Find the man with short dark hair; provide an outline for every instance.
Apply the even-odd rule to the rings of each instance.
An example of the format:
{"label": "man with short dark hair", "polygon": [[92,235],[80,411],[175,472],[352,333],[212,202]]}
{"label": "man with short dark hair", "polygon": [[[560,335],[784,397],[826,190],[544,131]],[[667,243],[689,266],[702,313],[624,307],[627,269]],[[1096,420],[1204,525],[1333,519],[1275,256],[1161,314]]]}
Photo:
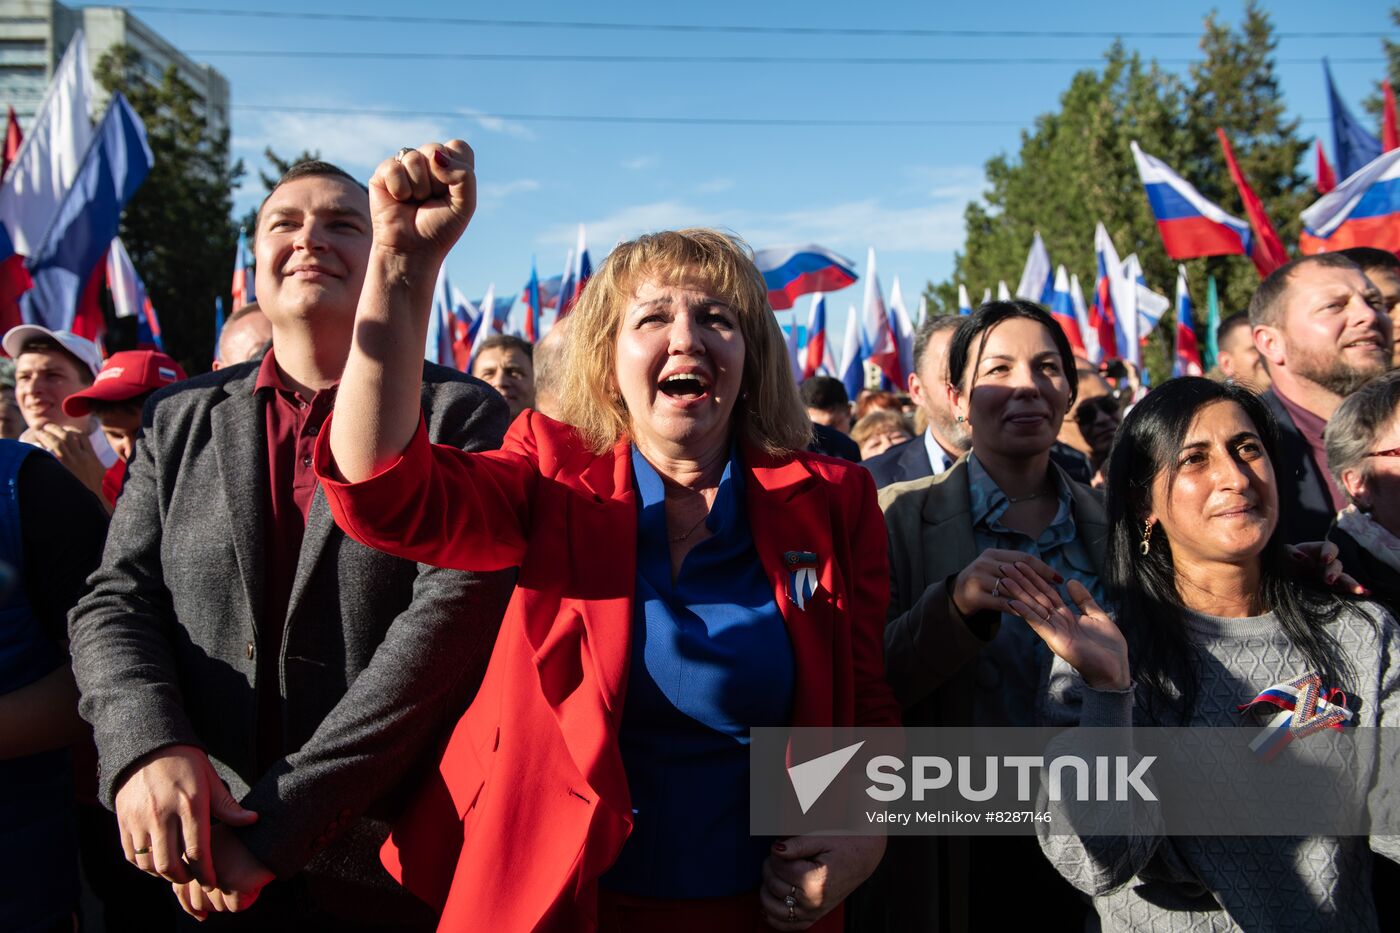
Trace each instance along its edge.
{"label": "man with short dark hair", "polygon": [[1268,365],[1273,385],[1262,397],[1277,418],[1280,430],[1280,462],[1274,466],[1280,481],[1280,508],[1285,540],[1292,544],[1323,540],[1336,512],[1348,504],[1345,495],[1336,486],[1328,469],[1323,433],[1326,423],[1343,399],[1366,382],[1391,368],[1392,326],[1379,291],[1354,262],[1340,254],[1326,253],[1295,259],[1271,273],[1258,288],[1248,308],[1254,344]]}
{"label": "man with short dark hair", "polygon": [[971,436],[965,425],[955,419],[948,397],[947,349],[960,322],[958,315],[929,317],[916,331],[913,348],[915,371],[908,376],[908,394],[925,416],[928,427],[921,436],[896,446],[862,463],[874,474],[877,489],[897,482],[916,479],[943,472],[971,447]]}
{"label": "man with short dark hair", "polygon": [[1380,291],[1386,311],[1392,320],[1393,336],[1396,341],[1392,346],[1392,365],[1400,365],[1400,327],[1395,327],[1396,308],[1400,305],[1400,257],[1387,250],[1370,247],[1355,247],[1338,251],[1338,253],[1356,262],[1366,276]]}
{"label": "man with short dark hair", "polygon": [[11,328],[0,342],[6,352],[15,359],[16,398],[27,427],[18,439],[49,451],[95,495],[101,497],[104,474],[117,460],[116,454],[88,417],[71,417],[63,411],[62,404],[67,397],[91,384],[102,364],[101,350],[93,342],[68,331],[53,331],[37,325],[27,324]]}
{"label": "man with short dark hair", "polygon": [[[393,882],[377,859],[396,807],[394,792],[423,767],[480,682],[512,581],[503,574],[478,575],[421,566],[357,545],[336,526],[311,465],[314,445],[329,416],[346,358],[372,240],[368,198],[363,186],[331,166],[294,167],[262,204],[256,240],[257,293],[274,332],[274,347],[260,360],[233,365],[162,390],[150,400],[94,588],[69,618],[74,669],[101,758],[101,797],[116,810],[128,861],[174,883],[188,912],[203,914],[208,897],[250,912],[233,923],[251,930],[432,930],[433,913]],[[420,393],[423,418],[431,439],[476,451],[497,447],[507,425],[506,408],[491,389],[461,373],[427,364]]]}
{"label": "man with short dark hair", "polygon": [[808,415],[815,424],[825,425],[849,436],[852,423],[852,416],[849,397],[843,383],[833,377],[817,375],[807,379],[800,385],[800,394]]}
{"label": "man with short dark hair", "polygon": [[1270,377],[1263,359],[1254,343],[1253,332],[1247,311],[1240,311],[1226,317],[1217,327],[1217,344],[1219,352],[1216,365],[1226,380],[1244,385],[1259,393],[1266,391],[1270,384]]}
{"label": "man with short dark hair", "polygon": [[1057,442],[1088,458],[1091,484],[1102,485],[1102,472],[1122,418],[1120,406],[1110,384],[1094,367],[1078,369],[1078,385],[1074,404],[1063,421]]}
{"label": "man with short dark hair", "polygon": [[536,395],[532,348],[530,344],[522,339],[511,335],[491,335],[478,346],[471,367],[472,375],[492,386],[507,403],[512,420],[525,409],[534,407]]}
{"label": "man with short dark hair", "polygon": [[260,357],[272,343],[272,327],[258,304],[254,302],[240,307],[226,320],[218,338],[218,356],[211,365],[214,370]]}

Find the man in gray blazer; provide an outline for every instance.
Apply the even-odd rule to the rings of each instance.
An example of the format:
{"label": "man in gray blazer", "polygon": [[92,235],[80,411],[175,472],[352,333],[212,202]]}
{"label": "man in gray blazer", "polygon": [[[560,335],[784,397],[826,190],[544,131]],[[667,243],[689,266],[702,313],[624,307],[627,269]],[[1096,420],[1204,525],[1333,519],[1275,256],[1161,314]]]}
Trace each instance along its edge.
{"label": "man in gray blazer", "polygon": [[[248,912],[218,919],[248,929],[432,929],[433,913],[395,885],[376,859],[396,798],[473,695],[484,671],[511,585],[509,575],[474,575],[417,565],[359,546],[337,529],[311,467],[310,452],[331,408],[345,359],[371,241],[368,197],[362,185],[326,163],[303,163],[290,171],[260,208],[256,245],[258,294],[275,336],[267,356],[180,383],[152,398],[92,591],[70,615],[70,638],[83,715],[96,729],[102,800],[117,811],[125,853],[137,867],[175,882],[186,910],[202,915],[214,896]],[[422,414],[432,440],[474,450],[495,448],[507,427],[507,409],[492,389],[458,372],[428,365],[422,387]]]}

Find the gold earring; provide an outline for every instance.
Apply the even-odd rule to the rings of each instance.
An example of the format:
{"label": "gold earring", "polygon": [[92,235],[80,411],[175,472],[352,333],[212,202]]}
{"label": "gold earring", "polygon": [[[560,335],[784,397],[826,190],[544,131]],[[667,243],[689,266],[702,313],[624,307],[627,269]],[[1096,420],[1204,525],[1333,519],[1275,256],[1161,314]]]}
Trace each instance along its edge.
{"label": "gold earring", "polygon": [[1153,521],[1147,520],[1144,525],[1144,529],[1140,546],[1140,554],[1145,557],[1150,553],[1150,540],[1153,527]]}

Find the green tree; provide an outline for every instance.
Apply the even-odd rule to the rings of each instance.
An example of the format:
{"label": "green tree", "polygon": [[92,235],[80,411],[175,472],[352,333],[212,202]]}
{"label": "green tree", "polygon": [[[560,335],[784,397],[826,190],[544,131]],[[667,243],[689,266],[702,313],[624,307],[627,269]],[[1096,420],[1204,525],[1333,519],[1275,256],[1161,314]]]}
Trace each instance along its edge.
{"label": "green tree", "polygon": [[[305,161],[313,161],[321,159],[319,151],[305,150],[290,160],[286,160],[278,156],[269,145],[264,150],[264,156],[272,170],[271,175],[267,170],[259,169],[258,174],[266,192],[270,194],[280,179],[292,166]],[[240,220],[239,226],[246,230],[250,238],[255,230],[256,225],[257,207],[249,209]]]}
{"label": "green tree", "polygon": [[[1243,174],[1263,203],[1284,244],[1296,244],[1301,227],[1300,212],[1317,198],[1310,181],[1298,169],[1313,140],[1299,136],[1300,121],[1285,119],[1286,108],[1272,59],[1276,45],[1268,18],[1253,1],[1246,8],[1244,22],[1238,33],[1218,21],[1213,13],[1207,19],[1201,45],[1204,61],[1192,66],[1185,127],[1188,155],[1177,168],[1209,199],[1237,217],[1246,217],[1237,188],[1231,179],[1215,131],[1220,127],[1228,136]],[[1207,274],[1216,276],[1223,309],[1242,310],[1259,283],[1258,272],[1246,257],[1231,256],[1192,261],[1187,266],[1196,307],[1204,307]]]}
{"label": "green tree", "polygon": [[123,213],[120,234],[160,316],[166,350],[191,373],[207,370],[212,356],[215,296],[226,295],[236,234],[231,218],[232,190],[243,171],[241,162],[230,164],[228,131],[214,132],[205,119],[199,95],[170,66],[157,82],[150,79],[138,51],[121,45],[105,54],[94,69],[97,80],[108,92],[122,92],[143,120],[155,161],[151,173]]}
{"label": "green tree", "polygon": [[974,297],[1002,278],[1014,287],[1034,233],[1039,230],[1053,261],[1078,274],[1083,284],[1091,289],[1095,271],[1094,234],[1096,222],[1104,222],[1122,256],[1138,251],[1151,281],[1160,281],[1161,260],[1149,264],[1148,248],[1157,238],[1156,230],[1131,157],[1129,143],[1136,138],[1145,149],[1169,160],[1180,146],[1176,115],[1181,111],[1183,91],[1179,80],[1116,43],[1108,51],[1102,71],[1086,70],[1076,74],[1061,99],[1061,111],[1040,116],[1032,131],[1023,132],[1017,159],[997,155],[986,164],[988,188],[984,203],[972,203],[966,210],[967,237],[964,249],[956,255],[953,279],[928,289],[931,306],[947,311],[956,308],[957,283],[964,282]]}
{"label": "green tree", "polygon": [[[999,279],[1016,282],[1034,232],[1039,229],[1053,261],[1076,273],[1088,291],[1096,274],[1092,239],[1096,222],[1104,222],[1122,258],[1137,252],[1150,287],[1171,297],[1174,293],[1177,264],[1167,257],[1131,155],[1131,141],[1177,170],[1208,198],[1240,217],[1244,213],[1215,135],[1217,126],[1226,130],[1248,181],[1259,195],[1285,243],[1296,243],[1300,212],[1313,198],[1307,179],[1297,169],[1310,141],[1298,136],[1299,122],[1288,119],[1274,65],[1275,42],[1270,21],[1256,2],[1247,4],[1242,25],[1235,31],[1212,15],[1205,20],[1201,46],[1203,56],[1183,80],[1113,43],[1101,69],[1078,72],[1061,98],[1059,111],[1039,117],[1033,130],[1023,133],[1017,157],[996,156],[986,164],[988,188],[984,201],[968,205],[965,249],[956,255],[952,279],[926,289],[933,307],[955,309],[957,283],[966,283],[974,297]],[[1206,278],[1214,274],[1221,290],[1222,313],[1244,308],[1259,279],[1248,257],[1230,256],[1185,262],[1194,306],[1202,311],[1195,328],[1203,343]],[[1175,312],[1168,312],[1142,354],[1155,382],[1170,374]]]}

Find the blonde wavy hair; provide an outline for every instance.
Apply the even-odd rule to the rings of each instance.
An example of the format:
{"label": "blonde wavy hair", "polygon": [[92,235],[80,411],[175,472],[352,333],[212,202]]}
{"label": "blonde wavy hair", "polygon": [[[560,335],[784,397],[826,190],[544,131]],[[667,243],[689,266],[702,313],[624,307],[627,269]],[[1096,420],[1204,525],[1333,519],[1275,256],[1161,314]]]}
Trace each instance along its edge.
{"label": "blonde wavy hair", "polygon": [[768,303],[766,286],[747,245],[736,237],[704,227],[647,234],[617,246],[590,280],[569,315],[570,334],[564,349],[559,386],[559,419],[573,426],[596,454],[606,453],[630,430],[630,416],[618,390],[616,345],[624,314],[644,281],[653,279],[665,284],[699,284],[735,310],[745,345],[745,359],[740,392],[731,417],[742,439],[776,457],[807,448],[813,432],[792,376],[783,335]]}

